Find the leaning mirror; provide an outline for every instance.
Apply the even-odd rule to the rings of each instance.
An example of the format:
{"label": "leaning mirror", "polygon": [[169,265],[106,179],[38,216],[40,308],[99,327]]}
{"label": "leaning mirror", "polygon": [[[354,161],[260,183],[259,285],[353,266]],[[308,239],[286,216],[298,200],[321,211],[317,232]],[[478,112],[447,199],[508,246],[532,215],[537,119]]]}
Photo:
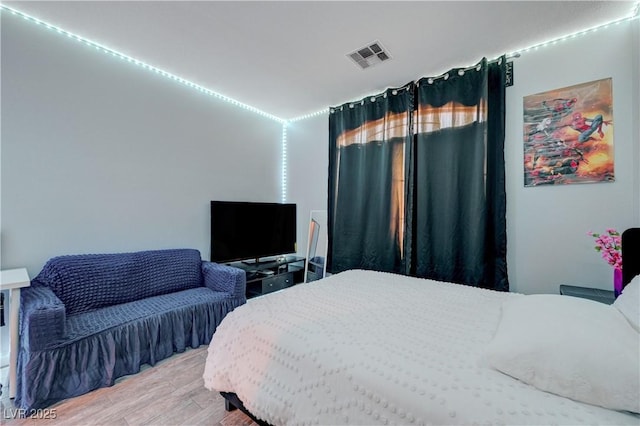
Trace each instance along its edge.
{"label": "leaning mirror", "polygon": [[305,282],[309,282],[321,279],[325,276],[326,272],[326,261],[325,263],[327,248],[327,212],[322,210],[312,210],[310,214],[309,229],[305,267]]}

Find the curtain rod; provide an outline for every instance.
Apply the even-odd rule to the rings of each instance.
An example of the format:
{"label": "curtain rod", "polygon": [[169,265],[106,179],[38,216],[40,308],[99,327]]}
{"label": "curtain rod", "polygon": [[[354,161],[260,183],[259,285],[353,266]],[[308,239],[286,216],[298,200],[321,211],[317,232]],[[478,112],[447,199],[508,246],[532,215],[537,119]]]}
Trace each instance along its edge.
{"label": "curtain rod", "polygon": [[[430,85],[434,81],[443,78],[448,79],[449,71],[434,77],[429,77],[427,80]],[[480,63],[475,65],[464,68],[458,70],[459,75],[463,75],[467,71],[474,69],[480,70]],[[505,55],[506,60],[517,58],[521,56],[518,52]],[[498,62],[499,63],[502,59],[502,57],[491,60],[486,62],[490,63],[494,63]],[[418,82],[415,83],[418,85]]]}
{"label": "curtain rod", "polygon": [[[329,110],[331,114],[336,110],[341,110],[347,104],[351,109],[357,104],[364,104],[366,98],[374,101],[380,97],[386,97],[389,90],[391,90],[393,95],[395,95],[399,92],[408,89],[414,83],[417,87],[420,79],[410,82],[400,87],[391,89],[386,89],[384,92],[373,95],[367,96],[358,101],[348,102],[336,107],[330,107]],[[428,80],[429,84],[438,79],[443,78],[448,78],[448,72],[434,77],[429,77]],[[520,57],[522,55],[518,52],[517,52],[504,55],[507,60]],[[475,65],[460,69],[458,72],[463,74],[465,72],[476,68],[480,66],[480,63]],[[502,57],[487,61],[489,63],[493,63],[501,61]]]}

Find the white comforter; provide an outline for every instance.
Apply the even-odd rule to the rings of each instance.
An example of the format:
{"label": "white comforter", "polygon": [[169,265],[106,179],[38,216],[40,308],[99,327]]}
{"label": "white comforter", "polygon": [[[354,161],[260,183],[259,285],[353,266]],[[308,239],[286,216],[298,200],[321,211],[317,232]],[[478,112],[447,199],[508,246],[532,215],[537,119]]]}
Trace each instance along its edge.
{"label": "white comforter", "polygon": [[354,424],[581,424],[640,424],[638,417],[585,404],[544,392],[482,365],[478,361],[486,344],[491,340],[499,321],[501,302],[518,295],[370,271],[348,271],[325,279],[254,299],[227,315],[213,336],[204,372],[205,385],[209,390],[234,392],[255,416],[275,425],[312,424],[331,425]]}

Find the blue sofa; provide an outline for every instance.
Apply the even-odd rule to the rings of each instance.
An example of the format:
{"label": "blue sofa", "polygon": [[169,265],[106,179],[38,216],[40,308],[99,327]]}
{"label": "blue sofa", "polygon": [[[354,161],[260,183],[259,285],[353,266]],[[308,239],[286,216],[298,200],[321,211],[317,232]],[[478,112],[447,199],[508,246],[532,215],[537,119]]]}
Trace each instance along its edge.
{"label": "blue sofa", "polygon": [[216,328],[227,313],[245,303],[245,272],[239,269],[204,261],[196,249],[177,249],[115,254],[72,255],[51,258],[32,282],[32,286],[21,292],[20,325],[20,341],[18,357],[16,407],[28,410],[43,408],[63,399],[79,395],[101,387],[111,386],[118,377],[139,372],[142,364],[153,364],[189,346],[193,348],[209,343]]}

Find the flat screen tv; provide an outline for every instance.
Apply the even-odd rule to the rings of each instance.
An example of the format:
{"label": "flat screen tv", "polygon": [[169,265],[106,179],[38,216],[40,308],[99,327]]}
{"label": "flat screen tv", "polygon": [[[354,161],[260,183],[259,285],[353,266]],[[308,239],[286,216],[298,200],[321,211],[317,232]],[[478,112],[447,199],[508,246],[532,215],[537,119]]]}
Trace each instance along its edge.
{"label": "flat screen tv", "polygon": [[219,263],[242,260],[254,260],[258,262],[262,258],[287,254],[296,252],[296,204],[288,204],[253,202],[217,201],[211,201],[211,261]]}

